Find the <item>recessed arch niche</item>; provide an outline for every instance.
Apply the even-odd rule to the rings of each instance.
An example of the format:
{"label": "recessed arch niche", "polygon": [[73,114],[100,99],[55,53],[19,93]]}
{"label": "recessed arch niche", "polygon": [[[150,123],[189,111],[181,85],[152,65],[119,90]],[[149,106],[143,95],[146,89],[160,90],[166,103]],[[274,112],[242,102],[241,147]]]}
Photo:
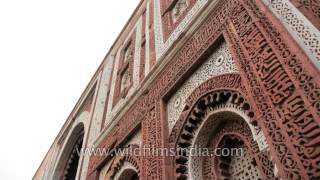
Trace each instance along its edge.
{"label": "recessed arch niche", "polygon": [[[234,165],[241,161],[249,168],[246,172],[255,177],[255,179],[266,179],[271,178],[275,179],[274,170],[275,166],[270,159],[267,143],[260,127],[258,126],[255,113],[250,104],[243,95],[243,91],[241,85],[235,82],[241,82],[236,75],[231,74],[215,77],[210,79],[201,85],[188,97],[186,106],[181,114],[170,135],[170,141],[178,151],[178,155],[175,158],[175,175],[177,179],[200,179],[207,178],[230,179],[231,168],[235,169]],[[189,156],[178,150],[189,149],[196,146],[201,147],[208,147],[213,149],[218,147],[231,148],[241,147],[245,149],[246,156],[242,158],[229,156],[221,159],[215,156],[207,159],[202,157],[198,158],[193,156]],[[222,163],[226,158],[230,160],[225,169],[220,168]],[[224,141],[221,139],[216,139],[221,132],[225,132],[224,136]],[[233,146],[225,146],[223,142],[227,142]],[[226,78],[234,80],[221,81]],[[228,87],[231,83],[232,88]]]}
{"label": "recessed arch niche", "polygon": [[71,133],[65,143],[64,149],[62,150],[54,173],[53,178],[57,179],[66,180],[71,180],[75,179],[77,174],[78,168],[80,161],[80,156],[81,154],[79,153],[83,145],[85,131],[85,127],[83,123],[81,122],[80,122],[73,128]]}

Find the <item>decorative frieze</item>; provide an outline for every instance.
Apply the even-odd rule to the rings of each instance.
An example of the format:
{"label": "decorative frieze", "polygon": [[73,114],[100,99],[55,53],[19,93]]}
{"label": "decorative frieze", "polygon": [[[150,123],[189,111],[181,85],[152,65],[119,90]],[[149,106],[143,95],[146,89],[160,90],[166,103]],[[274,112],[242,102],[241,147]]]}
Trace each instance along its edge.
{"label": "decorative frieze", "polygon": [[[320,69],[320,32],[301,12],[288,0],[262,0],[265,4],[281,22],[292,36],[302,48],[315,65],[317,67]],[[320,12],[320,10],[317,11]]]}
{"label": "decorative frieze", "polygon": [[179,24],[170,34],[168,38],[164,41],[164,35],[162,27],[163,26],[161,16],[160,4],[160,0],[155,0],[155,17],[154,15],[155,21],[155,31],[156,43],[155,41],[156,49],[156,58],[157,60],[167,51],[183,32],[187,30],[187,26],[189,26],[191,22],[194,18],[196,14],[198,14],[208,1],[209,0],[197,0],[193,7],[191,9]]}
{"label": "decorative frieze", "polygon": [[167,114],[169,130],[170,131],[179,117],[186,103],[186,100],[193,91],[195,89],[201,84],[212,77],[227,73],[238,72],[227,46],[225,42],[220,44],[201,66],[193,73],[171,97],[167,103]]}

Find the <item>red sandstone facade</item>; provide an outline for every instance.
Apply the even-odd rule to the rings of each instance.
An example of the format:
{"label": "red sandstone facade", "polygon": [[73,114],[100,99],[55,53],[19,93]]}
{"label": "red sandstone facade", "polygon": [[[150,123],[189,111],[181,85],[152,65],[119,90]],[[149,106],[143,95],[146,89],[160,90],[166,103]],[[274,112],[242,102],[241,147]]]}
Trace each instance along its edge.
{"label": "red sandstone facade", "polygon": [[[99,68],[62,129],[33,179],[87,179],[91,180],[106,179],[229,179],[244,177],[252,179],[320,179],[320,35],[319,30],[320,14],[320,2],[315,0],[304,1],[234,0],[219,0],[215,1],[199,0],[142,0],[138,7]],[[141,152],[143,147],[183,149],[190,149],[196,145],[210,149],[240,147],[245,150],[245,157],[217,156],[194,158],[181,152],[177,156],[141,155],[125,154],[120,156],[82,155],[76,157],[74,149],[82,147],[111,149],[120,148],[131,148]],[[233,70],[219,69],[227,59]],[[171,107],[182,108],[175,112]],[[219,55],[221,47],[225,55]]]}

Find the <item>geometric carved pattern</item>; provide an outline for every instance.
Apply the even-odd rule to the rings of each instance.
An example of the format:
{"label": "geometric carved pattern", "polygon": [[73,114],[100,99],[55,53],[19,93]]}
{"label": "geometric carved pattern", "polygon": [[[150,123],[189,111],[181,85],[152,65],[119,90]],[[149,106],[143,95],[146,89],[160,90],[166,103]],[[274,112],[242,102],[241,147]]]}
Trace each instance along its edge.
{"label": "geometric carved pattern", "polygon": [[[151,98],[145,101],[146,105],[147,105],[146,110],[148,112],[142,122],[143,132],[143,145],[147,147],[158,148],[162,147],[162,142],[161,140],[163,136],[161,129],[162,126],[160,120],[159,122],[160,107],[158,103],[157,104],[155,100],[150,100]],[[143,168],[142,166],[143,173],[142,178],[157,179],[163,179],[163,176],[161,172],[163,172],[163,161],[161,156],[153,155],[148,156],[144,157],[143,162]]]}
{"label": "geometric carved pattern", "polygon": [[134,38],[135,33],[133,33],[133,37],[125,45],[123,50],[121,50],[120,54],[119,65],[119,69],[117,73],[117,80],[115,90],[114,100],[113,105],[117,105],[116,104],[121,98],[125,98],[127,94],[133,83],[133,74],[134,66],[133,68],[134,60],[134,54],[135,46],[134,42],[135,42]]}
{"label": "geometric carved pattern", "polygon": [[[311,61],[292,39],[278,20],[269,12],[261,1],[247,0],[221,0],[194,33],[190,35],[187,41],[158,74],[156,79],[152,82],[141,99],[138,99],[120,119],[118,124],[98,147],[108,147],[117,139],[117,143],[122,142],[129,133],[142,122],[143,143],[160,147],[164,147],[167,136],[164,126],[165,118],[162,114],[161,98],[169,92],[194,65],[221,35],[225,38],[241,78],[241,84],[239,75],[223,75],[217,77],[215,83],[211,82],[202,87],[203,91],[195,90],[186,101],[186,107],[172,129],[169,139],[170,144],[177,141],[184,123],[180,118],[185,118],[190,107],[195,107],[189,103],[211,92],[223,89],[240,91],[254,112],[253,125],[260,127],[266,137],[272,158],[276,165],[279,175],[284,179],[320,179],[320,140],[319,136],[320,112],[320,85],[319,72],[311,65]],[[165,161],[164,157],[150,157],[141,159],[141,178],[158,179],[167,179],[163,176],[175,174],[171,167],[170,161]],[[88,179],[94,179],[97,173],[97,169],[105,157],[91,157],[88,175]],[[259,168],[263,166],[258,163],[271,167],[267,157],[262,155],[256,159]],[[273,172],[259,169],[261,176],[269,178]],[[181,167],[179,167],[180,174],[183,174]]]}
{"label": "geometric carved pattern", "polygon": [[[270,160],[270,154],[269,152],[264,150],[265,151],[260,152],[258,156],[259,160],[259,161],[261,164],[261,170],[268,178],[265,179],[273,179],[270,177],[274,177],[276,174],[272,171],[275,167],[274,163],[271,161]],[[277,179],[279,178],[274,178]]]}
{"label": "geometric carved pattern", "polygon": [[312,22],[319,30],[320,28],[320,1],[316,0],[291,0],[294,5]]}
{"label": "geometric carved pattern", "polygon": [[[229,103],[224,105],[219,105],[215,108],[209,110],[205,112],[207,114],[207,118],[204,123],[201,124],[197,131],[193,133],[195,138],[192,142],[192,148],[207,148],[208,143],[211,137],[215,137],[217,135],[212,135],[221,129],[219,126],[223,123],[227,123],[232,120],[238,120],[240,119],[246,122],[244,125],[250,127],[247,134],[250,138],[254,138],[254,134],[256,134],[256,130],[259,130],[259,128],[254,126],[250,123],[250,119],[244,115],[242,109],[233,105]],[[202,167],[202,162],[208,157],[191,156],[189,159],[188,168],[190,171],[190,177],[193,179],[203,179],[202,172],[205,172]],[[273,178],[273,174],[272,172],[273,166],[267,167],[265,173],[269,173],[271,175],[269,179]],[[259,144],[258,140],[254,139],[251,141],[255,144]],[[270,161],[270,156],[268,156],[266,160],[272,164]],[[210,150],[216,148],[210,146]],[[259,147],[259,154],[262,150]],[[246,158],[250,158],[252,156],[246,156]],[[244,145],[243,148],[247,148]]]}
{"label": "geometric carved pattern", "polygon": [[[263,0],[263,1],[281,21],[297,41],[310,57],[318,68],[320,68],[320,33],[318,29],[313,27],[308,21],[292,4],[289,0]],[[320,4],[318,0],[298,0],[297,5],[303,8],[307,14],[316,13],[313,15],[318,16],[316,20],[317,24],[320,24],[319,19],[320,21]]]}
{"label": "geometric carved pattern", "polygon": [[[156,55],[156,59],[159,59],[173,44],[179,37],[187,28],[186,28],[201,10],[208,2],[208,0],[189,0],[188,3],[187,9],[183,11],[183,14],[179,16],[178,20],[174,23],[172,22],[171,18],[170,13],[161,18],[161,14],[160,9],[165,10],[163,9],[167,9],[170,3],[165,3],[163,2],[167,1],[172,3],[173,1],[166,0],[164,1],[159,0],[155,0],[155,14],[154,18],[155,24],[155,35]],[[165,41],[163,40],[163,36],[165,37]],[[166,26],[166,29],[161,27]],[[160,7],[160,1],[162,6]],[[164,31],[164,34],[161,33]]]}
{"label": "geometric carved pattern", "polygon": [[230,159],[231,158],[228,169],[226,169],[229,174],[230,172],[230,177],[232,180],[236,180],[255,179],[261,179],[260,174],[258,168],[254,164],[254,160],[252,156],[248,153],[248,148],[244,146],[236,146],[236,148],[240,148],[243,150],[243,154],[238,156],[234,155],[231,156]]}
{"label": "geometric carved pattern", "polygon": [[196,88],[202,83],[208,79],[212,78],[212,77],[227,73],[232,73],[237,71],[232,59],[231,55],[227,47],[227,45],[224,41],[224,43],[220,44],[208,58],[183,84],[170,98],[167,103],[167,114],[169,130],[170,131],[179,117],[185,105],[185,101],[192,91]]}
{"label": "geometric carved pattern", "polygon": [[[253,93],[258,93],[258,88],[264,85],[264,90],[259,90],[265,93],[252,96],[259,99],[256,104],[262,108],[262,112],[265,112],[266,126],[271,130],[270,124],[271,120],[276,118],[282,121],[281,129],[283,130],[279,135],[286,131],[287,135],[276,136],[273,134],[273,138],[284,138],[280,141],[284,142],[288,141],[292,143],[292,147],[281,145],[283,147],[277,149],[279,155],[284,154],[286,159],[281,162],[286,168],[284,169],[292,171],[287,176],[287,178],[298,178],[302,174],[306,173],[310,177],[315,177],[320,178],[320,140],[319,121],[320,107],[320,89],[316,82],[320,79],[312,78],[312,76],[297,59],[297,56],[281,41],[283,41],[279,35],[271,39],[275,46],[279,47],[275,50],[272,46],[268,44],[266,37],[259,27],[263,26],[267,33],[271,33],[276,35],[275,28],[272,28],[272,23],[267,20],[262,18],[264,15],[258,11],[256,15],[259,19],[263,19],[265,21],[258,25],[253,20],[247,11],[243,7],[239,6],[234,10],[233,22],[235,31],[238,35],[241,45],[248,55],[241,63],[241,67],[246,68],[253,68],[257,72],[258,78],[254,76],[249,77],[251,89],[256,89]],[[295,149],[295,152],[299,157],[300,162],[295,162],[294,158],[295,154],[289,154],[287,150],[291,148]],[[265,104],[266,100],[262,99],[265,95],[269,96],[272,105]],[[302,98],[298,91],[305,92],[305,98]],[[271,108],[276,111],[276,116],[270,114]],[[255,10],[255,4],[252,3],[248,5]],[[292,81],[291,77],[296,77],[296,84]],[[305,171],[298,170],[303,167]],[[275,51],[281,53],[279,56]],[[285,137],[291,140],[284,140]],[[238,48],[238,52],[243,51]],[[250,59],[250,63],[245,61]],[[256,84],[261,81],[261,85]],[[286,64],[285,68],[282,64]]]}
{"label": "geometric carved pattern", "polygon": [[[171,134],[172,138],[177,137],[176,141],[175,139],[178,150],[181,148],[190,148],[192,144],[194,137],[195,132],[207,117],[216,107],[224,107],[225,104],[230,104],[230,106],[237,107],[246,113],[248,117],[252,118],[252,123],[255,124],[254,117],[254,113],[250,110],[250,106],[242,96],[238,93],[232,91],[226,90],[220,90],[201,96],[202,93],[195,91],[194,94],[190,96],[191,101],[186,106],[187,111],[182,114],[179,120],[185,123],[177,123],[184,125],[182,127],[176,126],[173,132],[180,131],[179,135]],[[186,179],[188,176],[188,164],[189,158],[181,153],[178,154],[180,155],[176,157],[176,170],[178,179]],[[251,144],[252,152],[256,153],[260,152],[257,143],[253,139],[251,132],[249,129],[249,134],[246,135],[251,138],[250,143]],[[206,84],[200,86],[198,89],[203,92],[209,92],[204,88],[210,88],[210,84],[216,82],[216,78],[212,78],[211,81],[206,82]],[[194,167],[198,170],[193,170],[194,165],[192,161],[191,164],[192,175],[197,174],[197,176],[191,176],[194,178],[199,177],[199,171],[198,173],[199,167]],[[239,78],[235,78],[234,87],[239,87]],[[237,127],[236,129],[241,130],[246,129]],[[221,76],[228,78],[233,76]],[[208,127],[208,124],[203,126]],[[222,119],[220,118],[213,118],[216,119]],[[211,136],[207,134],[207,137]],[[199,97],[198,99],[194,97]],[[255,160],[258,161],[259,159]],[[252,145],[255,144],[255,146]]]}
{"label": "geometric carved pattern", "polygon": [[216,156],[205,158],[203,163],[204,173],[204,179],[232,179],[236,180],[247,179],[261,179],[260,170],[262,167],[258,166],[255,158],[258,156],[254,155],[260,152],[253,152],[254,148],[251,147],[257,144],[251,144],[253,141],[250,130],[247,125],[243,120],[234,120],[227,120],[227,122],[221,123],[209,143],[209,148],[213,149],[218,148],[222,148],[231,150],[231,148],[241,148],[242,152],[237,155],[236,153],[226,156],[222,155],[218,157]]}

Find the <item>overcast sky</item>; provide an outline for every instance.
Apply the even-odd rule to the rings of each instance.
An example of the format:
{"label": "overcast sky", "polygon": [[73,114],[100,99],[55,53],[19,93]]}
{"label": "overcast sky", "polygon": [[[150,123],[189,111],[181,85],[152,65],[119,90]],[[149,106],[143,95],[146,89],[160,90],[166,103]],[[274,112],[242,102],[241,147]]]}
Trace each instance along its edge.
{"label": "overcast sky", "polygon": [[9,180],[31,179],[63,124],[86,86],[116,38],[140,1],[141,0],[116,0],[112,1],[106,0],[1,0],[0,5],[0,109],[0,118],[1,122],[0,129],[0,180]]}

